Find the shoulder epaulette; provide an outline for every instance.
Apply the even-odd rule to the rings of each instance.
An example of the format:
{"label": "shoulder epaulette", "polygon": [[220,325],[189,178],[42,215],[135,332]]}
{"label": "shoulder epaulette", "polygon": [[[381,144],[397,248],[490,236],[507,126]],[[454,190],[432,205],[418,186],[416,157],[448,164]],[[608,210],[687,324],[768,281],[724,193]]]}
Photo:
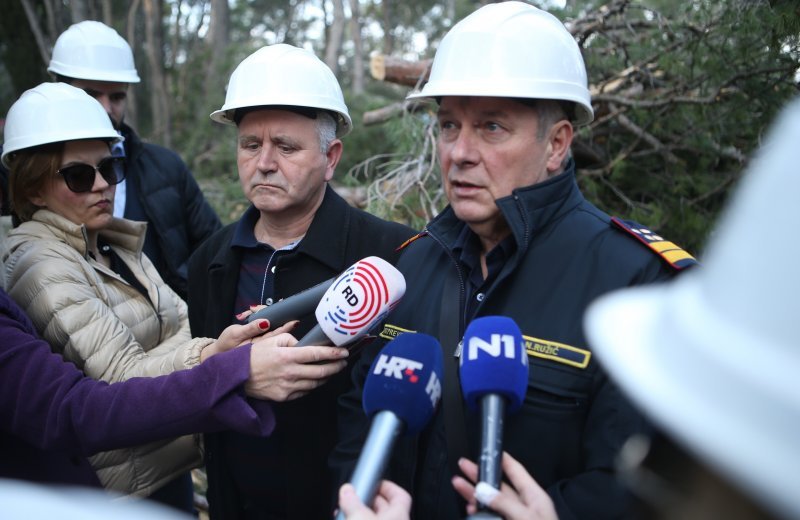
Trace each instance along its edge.
{"label": "shoulder epaulette", "polygon": [[403,250],[404,249],[413,242],[420,238],[427,235],[429,233],[425,230],[424,230],[419,233],[413,236],[408,239],[395,250],[395,252],[398,252]]}
{"label": "shoulder epaulette", "polygon": [[612,216],[612,223],[618,228],[624,231],[629,235],[632,236],[657,254],[675,269],[680,270],[696,265],[698,262],[693,256],[672,242],[663,238],[648,228],[638,223],[631,221],[625,221]]}

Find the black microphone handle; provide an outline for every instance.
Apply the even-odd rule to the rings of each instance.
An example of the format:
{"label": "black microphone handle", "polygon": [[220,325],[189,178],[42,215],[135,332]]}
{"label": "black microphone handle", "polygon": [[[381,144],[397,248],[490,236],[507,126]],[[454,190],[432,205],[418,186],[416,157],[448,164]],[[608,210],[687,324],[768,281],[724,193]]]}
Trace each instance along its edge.
{"label": "black microphone handle", "polygon": [[498,394],[492,393],[486,395],[481,398],[482,431],[481,436],[481,448],[479,466],[479,481],[484,482],[499,490],[502,479],[501,467],[503,444],[503,425],[505,409],[505,398]]}
{"label": "black microphone handle", "polygon": [[[491,393],[484,395],[481,399],[481,415],[482,427],[478,482],[484,482],[499,490],[501,486],[502,476],[501,466],[503,445],[503,423],[506,403],[505,398],[498,394]],[[476,514],[467,516],[467,520],[503,520],[500,516],[494,513],[482,504],[478,504],[479,510]]]}
{"label": "black microphone handle", "polygon": [[294,345],[297,347],[310,346],[314,345],[325,346],[333,346],[333,342],[324,332],[320,325],[317,324],[304,336]]}
{"label": "black microphone handle", "polygon": [[329,287],[330,287],[337,278],[334,277],[270,305],[254,313],[247,317],[247,323],[251,322],[257,319],[268,319],[272,330],[290,321],[298,319],[303,316],[314,311]]}

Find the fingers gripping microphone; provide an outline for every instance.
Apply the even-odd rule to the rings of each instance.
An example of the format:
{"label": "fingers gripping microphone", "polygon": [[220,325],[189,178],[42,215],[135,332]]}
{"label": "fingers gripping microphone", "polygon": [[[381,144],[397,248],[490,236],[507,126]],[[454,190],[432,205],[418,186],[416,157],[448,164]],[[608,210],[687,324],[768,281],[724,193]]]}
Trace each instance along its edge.
{"label": "fingers gripping microphone", "polygon": [[[369,433],[351,479],[357,495],[364,504],[371,505],[388,461],[394,442],[399,434],[417,435],[431,419],[441,395],[442,361],[441,345],[431,336],[419,333],[404,333],[386,345],[372,364],[363,389],[363,406],[366,414],[373,417]],[[344,516],[340,512],[338,519],[343,520]]]}
{"label": "fingers gripping microphone", "polygon": [[284,325],[290,321],[295,320],[313,311],[336,278],[331,278],[311,287],[268,306],[254,313],[247,317],[248,323],[258,319],[265,319],[269,320],[271,329]]}
{"label": "fingers gripping microphone", "polygon": [[327,290],[317,306],[315,313],[318,324],[296,344],[296,346],[319,345],[332,345],[341,346],[358,340],[370,330],[372,326],[383,319],[399,302],[405,292],[406,285],[403,275],[389,263],[375,256],[362,259],[342,273]]}
{"label": "fingers gripping microphone", "polygon": [[465,332],[462,355],[460,361],[460,375],[463,396],[469,408],[476,411],[480,402],[482,428],[479,467],[479,482],[483,482],[496,489],[500,489],[504,412],[516,412],[523,404],[528,382],[528,359],[523,338],[518,326],[511,318],[499,316],[488,316],[475,319],[468,326]]}

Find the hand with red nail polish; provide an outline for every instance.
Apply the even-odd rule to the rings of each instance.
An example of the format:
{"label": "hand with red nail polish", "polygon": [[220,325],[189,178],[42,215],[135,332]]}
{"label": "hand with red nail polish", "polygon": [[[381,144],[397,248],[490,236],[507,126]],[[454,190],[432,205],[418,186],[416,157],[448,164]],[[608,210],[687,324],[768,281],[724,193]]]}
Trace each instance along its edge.
{"label": "hand with red nail polish", "polygon": [[266,305],[251,305],[248,309],[240,313],[235,316],[238,321],[244,321],[248,317],[254,313],[266,307]]}
{"label": "hand with red nail polish", "polygon": [[296,323],[292,322],[286,324],[272,331],[266,332],[270,326],[268,320],[255,320],[253,322],[241,325],[231,325],[225,329],[223,331],[215,342],[205,347],[201,352],[200,358],[201,362],[216,354],[227,351],[242,345],[250,343],[256,343],[257,339],[268,338],[291,331]]}

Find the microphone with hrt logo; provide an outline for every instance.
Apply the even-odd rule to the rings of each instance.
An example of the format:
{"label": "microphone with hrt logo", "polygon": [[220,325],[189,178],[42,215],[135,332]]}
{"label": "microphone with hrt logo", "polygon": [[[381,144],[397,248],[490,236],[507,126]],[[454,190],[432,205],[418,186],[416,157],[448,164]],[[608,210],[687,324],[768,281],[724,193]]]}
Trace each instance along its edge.
{"label": "microphone with hrt logo", "polygon": [[[420,333],[403,333],[385,346],[375,359],[365,380],[362,402],[366,415],[373,417],[370,430],[350,481],[354,487],[357,495],[365,505],[371,506],[379,483],[388,462],[394,443],[399,434],[417,435],[431,419],[441,395],[442,365],[441,345],[434,337]],[[344,516],[341,512],[337,518],[343,520]]]}
{"label": "microphone with hrt logo", "polygon": [[[505,412],[513,413],[521,407],[527,390],[529,368],[527,353],[520,329],[511,318],[500,316],[487,316],[474,319],[468,326],[465,332],[460,362],[460,377],[463,396],[469,408],[476,412],[480,403],[481,417],[481,448],[479,462],[479,491],[487,487],[499,490],[501,483],[501,469],[503,438],[503,421]],[[480,513],[473,518],[487,518],[486,514]]]}
{"label": "microphone with hrt logo", "polygon": [[326,291],[316,308],[317,325],[298,342],[295,346],[322,345],[332,345],[341,346],[350,344],[364,336],[373,326],[384,318],[399,302],[405,292],[406,285],[403,275],[394,267],[383,259],[374,256],[362,259],[342,273]]}

